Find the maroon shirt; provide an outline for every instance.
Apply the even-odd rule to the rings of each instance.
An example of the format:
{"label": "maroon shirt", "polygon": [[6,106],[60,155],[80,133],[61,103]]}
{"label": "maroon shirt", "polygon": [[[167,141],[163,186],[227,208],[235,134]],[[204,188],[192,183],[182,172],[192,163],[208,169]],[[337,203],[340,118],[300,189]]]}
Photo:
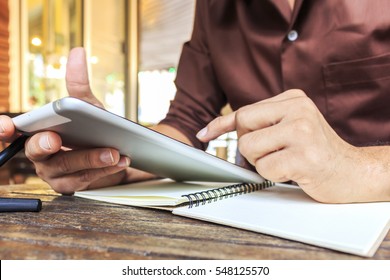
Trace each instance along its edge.
{"label": "maroon shirt", "polygon": [[197,0],[196,14],[192,39],[184,45],[176,80],[177,94],[163,123],[171,125],[185,134],[197,148],[206,148],[196,139],[195,134],[209,122],[220,114],[221,108],[228,102],[234,111],[245,105],[271,97],[289,89],[296,88],[302,89],[315,103],[326,119],[339,135],[348,142],[355,145],[367,145],[390,142],[390,0],[313,0],[309,1],[297,0],[292,12],[286,0]]}

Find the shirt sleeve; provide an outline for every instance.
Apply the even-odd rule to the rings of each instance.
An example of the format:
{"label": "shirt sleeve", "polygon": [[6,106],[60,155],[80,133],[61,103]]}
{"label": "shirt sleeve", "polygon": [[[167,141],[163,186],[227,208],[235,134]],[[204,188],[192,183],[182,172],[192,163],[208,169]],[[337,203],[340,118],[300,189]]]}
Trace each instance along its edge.
{"label": "shirt sleeve", "polygon": [[172,101],[166,117],[160,123],[172,126],[187,136],[194,146],[201,149],[206,149],[207,144],[200,142],[195,136],[197,132],[208,124],[212,120],[220,115],[220,111],[226,103],[226,96],[220,87],[215,74],[207,45],[207,36],[206,29],[208,18],[208,0],[198,0],[196,3],[196,8],[194,26],[192,36],[190,41],[184,44],[178,67],[175,83],[177,90],[174,100]]}

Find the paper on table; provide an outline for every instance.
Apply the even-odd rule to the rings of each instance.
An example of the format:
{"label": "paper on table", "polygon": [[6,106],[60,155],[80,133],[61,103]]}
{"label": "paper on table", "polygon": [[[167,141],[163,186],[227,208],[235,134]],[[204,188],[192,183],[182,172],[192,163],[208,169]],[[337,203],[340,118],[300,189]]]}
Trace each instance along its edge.
{"label": "paper on table", "polygon": [[390,202],[346,204],[323,204],[313,200],[297,187],[276,186],[271,188],[260,191],[225,199],[221,199],[214,203],[207,203],[198,207],[180,207],[173,210],[174,214],[208,221],[298,241],[362,256],[372,256],[375,252],[386,234],[390,226]]}

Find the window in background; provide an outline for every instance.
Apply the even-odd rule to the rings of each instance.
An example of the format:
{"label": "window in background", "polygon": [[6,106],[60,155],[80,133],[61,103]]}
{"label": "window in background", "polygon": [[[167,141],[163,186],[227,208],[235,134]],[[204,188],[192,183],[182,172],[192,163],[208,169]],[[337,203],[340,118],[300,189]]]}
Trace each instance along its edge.
{"label": "window in background", "polygon": [[[144,125],[152,125],[157,123],[164,118],[167,112],[171,101],[175,97],[176,88],[174,84],[174,80],[176,76],[176,70],[183,43],[189,40],[191,35],[194,17],[195,0],[188,0],[184,1],[180,0],[141,0],[140,3],[139,55],[140,53],[139,63],[138,84],[139,88],[138,93],[138,121]],[[235,132],[223,135],[210,143],[206,151],[232,162],[235,162],[236,151],[237,147],[237,137]]]}
{"label": "window in background", "polygon": [[[166,114],[176,91],[174,80],[183,43],[190,39],[194,17],[195,0],[101,0],[97,1],[87,0],[21,0],[12,2],[12,6],[20,2],[20,63],[14,60],[13,65],[21,66],[21,75],[13,75],[20,84],[13,89],[14,100],[22,100],[21,105],[15,107],[17,111],[27,111],[67,95],[65,80],[65,71],[69,50],[77,45],[86,47],[92,90],[109,111],[136,120],[144,125],[152,125],[158,123]],[[210,143],[207,151],[234,162],[236,142],[234,134],[227,134]],[[22,98],[16,98],[20,93]]]}
{"label": "window in background", "polygon": [[138,83],[139,89],[138,102],[138,121],[145,125],[152,125],[157,123],[164,118],[169,107],[170,102],[174,97],[176,90],[175,86],[173,82],[176,76],[176,70],[183,43],[190,39],[193,24],[194,14],[195,0],[188,0],[184,1],[180,0],[141,0],[139,10],[140,25],[139,32],[139,64]]}
{"label": "window in background", "polygon": [[123,116],[125,115],[125,77],[126,57],[125,53],[126,29],[126,20],[127,12],[125,0],[101,0],[95,1],[89,0],[85,0],[85,45],[89,59],[90,81],[92,90],[97,98],[103,103],[106,109],[116,114]]}
{"label": "window in background", "polygon": [[[20,62],[21,68],[16,80],[20,81],[20,89],[15,87],[13,100],[22,99],[21,106],[14,106],[17,111],[27,111],[45,104],[54,100],[68,95],[65,82],[65,74],[67,59],[71,48],[81,46],[85,47],[87,54],[87,60],[92,91],[108,110],[123,116],[125,109],[125,90],[126,56],[125,58],[127,4],[131,0],[101,0],[97,1],[87,0],[21,0],[20,2],[12,1],[12,6],[20,10],[20,36],[21,40],[20,49]],[[20,98],[15,97],[20,94]]]}
{"label": "window in background", "polygon": [[[82,42],[82,0],[28,0],[22,2],[22,17],[27,14],[27,20],[21,20],[28,26],[22,27],[22,32],[22,36],[27,36],[26,40],[27,44],[22,47],[23,58],[27,66],[24,73],[27,77],[23,86],[22,104],[22,111],[30,110],[67,95],[64,78],[68,53],[71,48],[75,46],[80,46]],[[28,30],[25,34],[23,30]]]}

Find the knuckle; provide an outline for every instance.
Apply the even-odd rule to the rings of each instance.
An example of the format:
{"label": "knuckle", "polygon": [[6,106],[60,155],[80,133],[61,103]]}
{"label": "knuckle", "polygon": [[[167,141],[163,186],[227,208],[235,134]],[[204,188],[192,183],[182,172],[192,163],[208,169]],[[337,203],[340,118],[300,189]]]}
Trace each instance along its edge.
{"label": "knuckle", "polygon": [[275,181],[274,169],[271,167],[270,169],[270,161],[268,160],[263,160],[265,159],[256,161],[255,165],[256,171],[260,174],[265,178],[272,181]]}
{"label": "knuckle", "polygon": [[107,168],[93,169],[89,169],[83,170],[78,173],[78,181],[82,183],[87,183],[88,185],[97,180],[105,177],[111,175],[112,172],[111,172],[113,168],[109,167]]}
{"label": "knuckle", "polygon": [[286,169],[284,164],[277,160],[271,159],[273,160],[265,159],[261,159],[257,161],[256,161],[255,165],[256,171],[268,180],[275,182],[280,182],[287,181],[292,178],[291,175],[291,171],[290,173],[288,169]]}
{"label": "knuckle", "polygon": [[311,115],[316,112],[317,112],[317,108],[314,103],[310,98],[306,97],[302,97],[298,99],[298,105],[296,106],[301,114],[307,115]]}
{"label": "knuckle", "polygon": [[247,111],[246,107],[243,107],[239,109],[236,112],[235,119],[236,123],[242,125],[244,122],[245,124],[245,119]]}
{"label": "knuckle", "polygon": [[224,122],[224,118],[222,116],[218,116],[214,121],[213,123],[214,125],[219,127],[219,126],[223,125]]}
{"label": "knuckle", "polygon": [[35,154],[37,154],[33,151],[35,151],[34,146],[31,139],[33,138],[31,138],[27,140],[25,146],[25,154],[28,159],[32,161],[35,159]]}
{"label": "knuckle", "polygon": [[307,97],[306,93],[302,90],[300,89],[294,89],[292,90],[294,94],[298,97]]}
{"label": "knuckle", "polygon": [[51,173],[51,164],[48,164],[49,161],[42,162],[38,162],[30,161],[33,163],[35,172],[37,176],[45,181],[49,181],[52,176],[50,175]]}
{"label": "knuckle", "polygon": [[83,155],[82,159],[85,164],[87,168],[93,168],[95,164],[94,157],[90,152],[88,152],[84,154]]}
{"label": "knuckle", "polygon": [[79,172],[79,174],[78,178],[80,182],[85,183],[89,183],[93,180],[93,176],[91,171],[89,170],[83,170]]}
{"label": "knuckle", "polygon": [[45,172],[42,170],[45,170],[40,168],[35,164],[34,163],[35,168],[35,172],[37,176],[43,179],[45,178]]}
{"label": "knuckle", "polygon": [[281,94],[288,98],[294,98],[303,97],[307,97],[306,93],[303,90],[299,89],[289,89],[282,93]]}
{"label": "knuckle", "polygon": [[71,165],[69,161],[69,159],[66,155],[66,153],[59,155],[57,159],[57,165],[59,169],[61,172],[66,174],[70,172],[71,170]]}
{"label": "knuckle", "polygon": [[295,134],[306,137],[313,134],[314,126],[313,128],[312,122],[305,118],[298,118],[300,119],[296,119],[293,123],[292,128]]}
{"label": "knuckle", "polygon": [[246,134],[245,134],[238,139],[237,146],[239,151],[243,156],[247,158],[250,157],[251,153],[251,148],[252,138],[250,135]]}
{"label": "knuckle", "polygon": [[238,135],[243,135],[252,130],[250,127],[249,123],[251,123],[248,119],[252,117],[249,115],[250,111],[247,107],[244,107],[236,111],[235,120],[235,124]]}

